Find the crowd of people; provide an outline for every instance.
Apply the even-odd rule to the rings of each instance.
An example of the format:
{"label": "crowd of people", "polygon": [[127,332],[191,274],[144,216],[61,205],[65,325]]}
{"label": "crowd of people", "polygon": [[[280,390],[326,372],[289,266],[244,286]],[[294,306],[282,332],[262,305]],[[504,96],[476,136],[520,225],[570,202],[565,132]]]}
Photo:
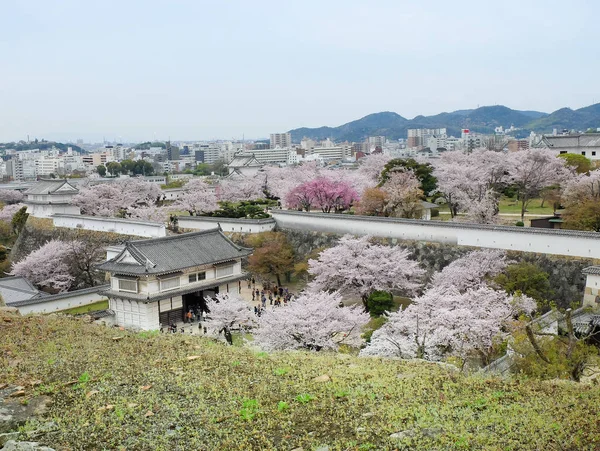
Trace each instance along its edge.
{"label": "crowd of people", "polygon": [[[285,305],[293,299],[293,295],[287,287],[279,286],[268,281],[262,281],[262,289],[257,288],[257,282],[255,278],[249,278],[247,281],[247,288],[251,290],[252,298],[252,302],[256,303],[253,307],[254,314],[259,316],[270,306],[273,308]],[[197,322],[199,331],[201,333],[207,334],[207,329],[206,325],[207,317],[207,312],[201,309],[200,305],[194,305],[183,316],[183,324],[179,327],[174,323],[167,325],[161,325],[160,329],[161,333],[184,333],[184,326],[189,325],[190,334],[193,333],[193,324]],[[241,282],[239,282],[239,289],[241,295]]]}
{"label": "crowd of people", "polygon": [[293,295],[289,291],[288,287],[273,285],[268,281],[263,282],[261,291],[256,286],[256,280],[253,278],[247,280],[248,289],[251,289],[253,302],[258,302],[258,304],[254,306],[254,312],[258,317],[267,308],[267,304],[274,307],[278,307],[286,304],[291,301]]}

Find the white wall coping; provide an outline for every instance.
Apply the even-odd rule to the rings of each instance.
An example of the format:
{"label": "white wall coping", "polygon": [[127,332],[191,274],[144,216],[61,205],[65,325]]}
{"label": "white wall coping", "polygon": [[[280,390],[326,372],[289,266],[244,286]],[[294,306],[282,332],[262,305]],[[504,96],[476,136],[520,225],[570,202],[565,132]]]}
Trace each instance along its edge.
{"label": "white wall coping", "polygon": [[324,218],[332,220],[345,220],[399,224],[403,224],[416,225],[424,227],[431,227],[457,229],[470,229],[486,231],[497,231],[538,235],[565,236],[594,239],[600,241],[600,233],[594,232],[557,229],[551,229],[511,226],[490,225],[470,223],[438,221],[433,221],[413,219],[392,218],[332,213],[316,213],[285,210],[272,210],[271,213],[277,223],[276,215],[284,215],[306,217],[313,217]]}
{"label": "white wall coping", "polygon": [[201,222],[228,223],[251,224],[271,224],[276,223],[276,219],[272,218],[255,219],[241,218],[214,217],[202,216],[177,216],[177,220],[188,220]]}
{"label": "white wall coping", "polygon": [[108,284],[103,285],[99,285],[94,287],[85,288],[68,292],[60,293],[52,295],[45,295],[29,299],[6,304],[12,307],[17,307],[26,306],[51,302],[61,299],[63,299],[80,296],[80,295],[96,293],[100,294],[111,286]]}
{"label": "white wall coping", "polygon": [[93,220],[101,222],[105,222],[129,224],[137,224],[151,226],[164,226],[164,224],[159,222],[144,221],[112,217],[95,216],[87,215],[80,215],[68,214],[56,213],[50,216],[51,217],[64,218],[88,220]]}

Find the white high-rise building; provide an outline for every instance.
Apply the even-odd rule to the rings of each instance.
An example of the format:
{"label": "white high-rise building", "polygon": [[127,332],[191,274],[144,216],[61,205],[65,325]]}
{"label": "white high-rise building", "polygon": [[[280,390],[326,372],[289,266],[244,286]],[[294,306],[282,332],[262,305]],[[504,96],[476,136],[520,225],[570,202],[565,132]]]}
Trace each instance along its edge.
{"label": "white high-rise building", "polygon": [[275,133],[270,135],[270,149],[274,149],[277,147],[283,148],[287,148],[292,146],[292,141],[290,133]]}

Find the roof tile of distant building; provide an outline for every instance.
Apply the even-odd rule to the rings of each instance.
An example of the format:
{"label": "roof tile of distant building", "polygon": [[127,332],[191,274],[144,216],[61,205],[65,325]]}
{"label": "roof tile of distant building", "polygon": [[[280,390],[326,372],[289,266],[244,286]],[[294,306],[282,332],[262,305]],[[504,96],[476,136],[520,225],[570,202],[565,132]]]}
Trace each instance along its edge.
{"label": "roof tile of distant building", "polygon": [[119,274],[132,275],[152,274],[157,275],[171,273],[198,266],[222,263],[250,255],[253,250],[239,246],[226,237],[219,228],[159,238],[130,241],[126,242],[123,250],[113,258],[99,265],[99,269]]}
{"label": "roof tile of distant building", "polygon": [[551,136],[545,135],[538,146],[545,146],[556,149],[574,147],[600,147],[600,134],[575,134],[571,135],[563,135]]}
{"label": "roof tile of distant building", "polygon": [[14,306],[19,303],[33,299],[38,299],[44,296],[46,294],[39,291],[30,281],[23,277],[17,276],[13,276],[0,279],[0,293],[6,304],[10,306]]}
{"label": "roof tile of distant building", "polygon": [[582,272],[584,274],[600,275],[600,266],[590,266],[583,269]]}
{"label": "roof tile of distant building", "polygon": [[264,165],[258,161],[253,153],[236,153],[234,157],[231,162],[228,163],[228,167],[234,168],[239,167],[261,167]]}
{"label": "roof tile of distant building", "polygon": [[49,194],[54,194],[58,191],[72,193],[76,194],[79,190],[73,186],[65,179],[43,179],[36,183],[30,188],[23,193],[26,194],[40,195]]}

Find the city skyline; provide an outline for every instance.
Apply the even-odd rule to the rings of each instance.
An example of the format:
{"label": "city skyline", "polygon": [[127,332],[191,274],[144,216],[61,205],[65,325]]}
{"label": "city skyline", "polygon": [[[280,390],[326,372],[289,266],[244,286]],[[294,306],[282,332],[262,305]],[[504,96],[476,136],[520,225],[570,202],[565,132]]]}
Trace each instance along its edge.
{"label": "city skyline", "polygon": [[213,4],[206,2],[169,4],[162,2],[105,2],[96,5],[67,1],[54,4],[35,2],[10,2],[3,7],[11,19],[0,32],[0,46],[4,69],[0,74],[0,141],[39,139],[112,141],[121,137],[123,141],[167,140],[256,139],[299,127],[337,126],[375,112],[391,110],[407,118],[500,103],[514,109],[534,109],[549,113],[561,107],[579,108],[600,101],[600,91],[594,80],[600,62],[592,58],[600,33],[592,24],[600,5],[587,1],[574,1],[566,11],[559,2],[504,2],[501,9],[471,1],[453,2],[430,1],[420,5],[383,1],[367,5],[357,2],[310,2],[283,4],[268,2]]}

